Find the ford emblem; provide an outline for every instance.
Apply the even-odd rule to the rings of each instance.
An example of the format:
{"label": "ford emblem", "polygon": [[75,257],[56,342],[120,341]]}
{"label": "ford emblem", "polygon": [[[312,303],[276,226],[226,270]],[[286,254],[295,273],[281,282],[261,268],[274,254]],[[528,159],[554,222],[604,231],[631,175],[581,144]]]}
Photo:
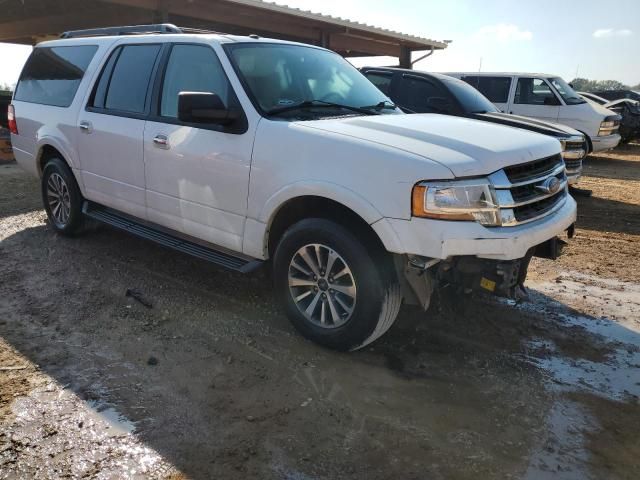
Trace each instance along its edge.
{"label": "ford emblem", "polygon": [[555,177],[550,177],[545,180],[542,184],[536,186],[536,190],[537,189],[547,194],[554,194],[559,191],[561,187],[561,183],[559,179]]}

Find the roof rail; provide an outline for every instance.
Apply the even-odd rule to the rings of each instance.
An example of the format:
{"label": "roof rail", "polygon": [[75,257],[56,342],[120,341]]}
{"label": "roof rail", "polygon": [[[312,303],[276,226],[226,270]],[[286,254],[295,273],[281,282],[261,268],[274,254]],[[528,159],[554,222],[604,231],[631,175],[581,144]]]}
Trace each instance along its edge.
{"label": "roof rail", "polygon": [[64,39],[85,37],[102,36],[115,36],[139,34],[170,34],[183,33],[183,30],[172,24],[164,23],[166,24],[135,25],[133,26],[123,26],[102,28],[68,31],[61,34],[60,38]]}

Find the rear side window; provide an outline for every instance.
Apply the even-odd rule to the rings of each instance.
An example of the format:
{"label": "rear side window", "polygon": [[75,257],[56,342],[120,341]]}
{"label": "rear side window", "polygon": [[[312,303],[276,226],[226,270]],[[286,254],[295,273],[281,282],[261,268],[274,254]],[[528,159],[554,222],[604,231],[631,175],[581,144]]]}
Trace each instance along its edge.
{"label": "rear side window", "polygon": [[463,80],[478,90],[493,103],[507,103],[511,84],[511,77],[505,77],[473,76],[466,76],[461,78]]}
{"label": "rear side window", "polygon": [[17,86],[14,98],[19,101],[62,107],[70,106],[88,66],[97,51],[98,46],[86,45],[76,46],[48,47],[35,47],[24,68]]}
{"label": "rear side window", "polygon": [[380,90],[386,95],[390,97],[390,90],[392,79],[392,75],[383,73],[373,72],[366,72],[364,75]]}
{"label": "rear side window", "polygon": [[129,45],[120,47],[112,53],[101,74],[93,95],[90,105],[95,108],[137,114],[141,114],[145,112],[149,84],[156,61],[161,47],[155,43],[150,45]]}

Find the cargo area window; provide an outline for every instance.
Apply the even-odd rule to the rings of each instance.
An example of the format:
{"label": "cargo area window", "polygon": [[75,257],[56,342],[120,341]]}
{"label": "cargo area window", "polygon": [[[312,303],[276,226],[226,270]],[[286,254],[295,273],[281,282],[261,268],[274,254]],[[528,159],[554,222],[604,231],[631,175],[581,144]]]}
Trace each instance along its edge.
{"label": "cargo area window", "polygon": [[95,54],[98,47],[93,45],[80,45],[76,46],[52,47],[43,47],[35,48],[25,65],[18,83],[15,94],[15,100],[40,104],[62,107],[67,107],[71,105],[88,66]]}

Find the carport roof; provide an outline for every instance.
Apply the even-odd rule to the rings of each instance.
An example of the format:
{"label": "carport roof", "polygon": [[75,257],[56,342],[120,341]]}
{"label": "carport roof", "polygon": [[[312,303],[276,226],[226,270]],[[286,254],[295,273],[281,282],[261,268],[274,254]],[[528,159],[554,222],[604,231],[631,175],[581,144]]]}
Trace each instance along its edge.
{"label": "carport roof", "polygon": [[7,42],[33,44],[42,39],[57,35],[63,31],[108,26],[169,22],[183,26],[211,29],[228,33],[241,35],[254,34],[321,45],[332,49],[345,56],[383,56],[406,57],[411,51],[444,49],[448,45],[444,42],[406,34],[340,18],[258,0],[59,0],[55,2],[44,0],[6,0],[0,3],[0,42]]}

